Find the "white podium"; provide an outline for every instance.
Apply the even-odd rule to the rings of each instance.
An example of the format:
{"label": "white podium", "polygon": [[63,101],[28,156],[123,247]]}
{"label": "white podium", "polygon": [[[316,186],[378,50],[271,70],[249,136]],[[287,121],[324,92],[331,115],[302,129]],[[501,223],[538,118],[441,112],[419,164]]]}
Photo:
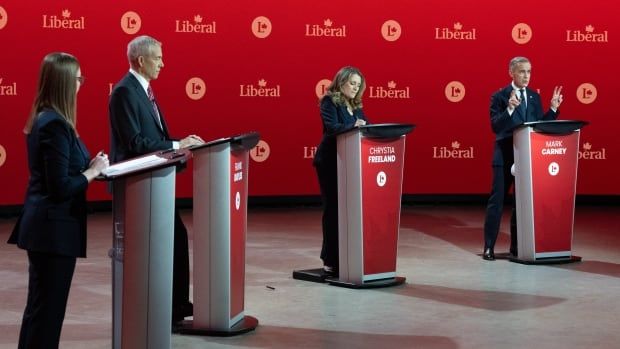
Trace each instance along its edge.
{"label": "white podium", "polygon": [[177,331],[183,334],[190,334],[216,336],[233,336],[254,330],[258,324],[258,319],[245,315],[244,306],[245,280],[245,255],[247,224],[247,211],[249,152],[259,141],[259,133],[250,133],[216,140],[191,149],[194,159],[193,168],[193,213],[194,233],[193,256],[194,311],[193,320],[185,320]]}
{"label": "white podium", "polygon": [[116,349],[124,348],[139,349],[166,349],[171,347],[171,328],[173,245],[176,166],[186,161],[191,154],[187,151],[171,151],[153,153],[110,166],[103,175],[103,179],[112,182],[113,190],[113,247],[108,254],[112,257],[113,331],[112,346]]}
{"label": "white podium", "polygon": [[515,164],[515,187],[517,223],[518,256],[510,258],[511,261],[527,264],[544,264],[580,261],[581,257],[572,255],[572,245],[580,128],[587,124],[581,121],[553,120],[551,121],[527,122],[513,133],[513,140]]}

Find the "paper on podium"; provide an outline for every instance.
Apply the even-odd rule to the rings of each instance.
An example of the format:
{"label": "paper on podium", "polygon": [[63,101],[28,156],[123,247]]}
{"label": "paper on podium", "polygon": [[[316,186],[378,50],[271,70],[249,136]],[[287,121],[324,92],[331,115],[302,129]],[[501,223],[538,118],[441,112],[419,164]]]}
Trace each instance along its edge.
{"label": "paper on podium", "polygon": [[150,167],[167,161],[167,159],[156,155],[150,155],[131,160],[126,161],[112,165],[102,171],[102,174],[106,176],[119,175],[141,169]]}

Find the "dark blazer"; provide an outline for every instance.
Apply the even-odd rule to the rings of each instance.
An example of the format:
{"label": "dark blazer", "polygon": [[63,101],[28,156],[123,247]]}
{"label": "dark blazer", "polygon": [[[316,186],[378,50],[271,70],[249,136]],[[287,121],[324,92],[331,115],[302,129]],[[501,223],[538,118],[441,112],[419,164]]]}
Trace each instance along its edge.
{"label": "dark blazer", "polygon": [[553,120],[557,118],[559,114],[550,109],[545,113],[543,113],[542,105],[540,95],[533,90],[526,88],[527,104],[527,108],[526,115],[522,115],[520,108],[515,109],[511,115],[507,113],[508,101],[513,88],[512,83],[496,93],[491,97],[490,110],[491,126],[493,131],[496,135],[496,139],[493,160],[493,166],[504,166],[504,164],[512,165],[514,157],[513,152],[513,143],[512,134],[515,128],[528,121]]}
{"label": "dark blazer", "polygon": [[16,243],[19,247],[30,251],[50,253],[75,257],[86,257],[86,192],[89,181],[80,173],[88,168],[90,156],[87,150],[68,123],[56,112],[46,109],[35,120],[31,132],[27,137],[28,161],[30,176],[23,210],[11,235],[8,243]]}
{"label": "dark blazer", "polygon": [[158,108],[163,129],[159,126],[153,105],[137,79],[130,72],[115,86],[110,97],[109,110],[111,129],[111,161],[114,163],[155,151],[169,149],[173,147],[164,118],[162,111]]}
{"label": "dark blazer", "polygon": [[336,136],[338,133],[344,131],[353,127],[357,119],[362,119],[367,121],[366,117],[361,108],[354,110],[353,115],[349,114],[346,105],[336,105],[333,101],[331,97],[326,95],[320,102],[320,114],[322,119],[323,129],[323,138],[317,149],[313,162],[314,166],[328,165],[336,166],[337,147]]}

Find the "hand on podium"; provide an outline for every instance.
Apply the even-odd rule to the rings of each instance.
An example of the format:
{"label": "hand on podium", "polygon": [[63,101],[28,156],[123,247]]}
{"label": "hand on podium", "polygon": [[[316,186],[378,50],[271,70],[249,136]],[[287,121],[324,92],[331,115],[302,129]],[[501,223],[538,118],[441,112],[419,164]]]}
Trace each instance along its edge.
{"label": "hand on podium", "polygon": [[180,148],[186,148],[192,146],[200,145],[205,143],[203,139],[200,137],[196,135],[189,135],[181,140],[179,143]]}
{"label": "hand on podium", "polygon": [[359,126],[366,125],[366,121],[362,119],[357,119],[355,122],[354,126],[356,127]]}

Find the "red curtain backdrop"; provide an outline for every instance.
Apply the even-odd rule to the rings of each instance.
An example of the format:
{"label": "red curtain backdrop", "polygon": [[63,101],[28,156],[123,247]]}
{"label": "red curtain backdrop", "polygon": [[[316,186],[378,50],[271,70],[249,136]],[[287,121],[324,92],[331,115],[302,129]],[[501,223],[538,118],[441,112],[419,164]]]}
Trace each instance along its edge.
{"label": "red curtain backdrop", "polygon": [[[340,67],[351,64],[362,69],[368,85],[363,101],[365,111],[372,123],[414,123],[418,127],[407,137],[403,194],[485,194],[490,189],[491,159],[494,137],[490,127],[488,109],[491,94],[510,82],[507,62],[516,55],[528,56],[533,64],[531,87],[538,90],[547,109],[554,85],[564,86],[560,119],[586,120],[592,123],[581,131],[577,194],[620,195],[618,160],[618,107],[613,103],[619,57],[617,5],[613,0],[576,3],[524,0],[519,2],[421,1],[209,1],[32,1],[0,0],[0,184],[0,205],[21,205],[28,178],[24,135],[21,131],[33,100],[41,58],[51,51],[66,51],[77,56],[87,79],[78,97],[78,130],[92,154],[102,149],[109,151],[108,97],[112,87],[127,71],[126,44],[137,35],[148,34],[163,42],[164,66],[159,78],[152,85],[173,135],[181,137],[194,132],[207,140],[257,130],[263,141],[253,150],[249,168],[249,195],[317,195],[318,186],[311,158],[320,139],[322,129],[317,97]],[[177,197],[191,197],[191,171],[184,171],[177,180]],[[89,200],[109,200],[104,183],[95,183],[89,192]]]}

